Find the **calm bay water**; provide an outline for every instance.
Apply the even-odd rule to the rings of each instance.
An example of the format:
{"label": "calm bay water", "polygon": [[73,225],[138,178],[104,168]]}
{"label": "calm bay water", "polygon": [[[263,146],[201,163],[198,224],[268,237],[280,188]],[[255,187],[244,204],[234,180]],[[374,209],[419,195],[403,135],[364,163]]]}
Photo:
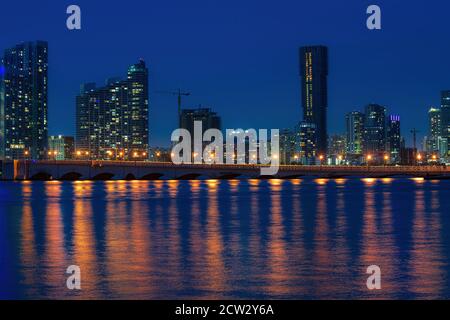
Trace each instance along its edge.
{"label": "calm bay water", "polygon": [[[0,183],[0,298],[25,299],[55,298],[72,299],[119,299],[305,299],[450,298],[450,181],[428,181],[409,179],[370,179],[320,180],[216,181],[52,182]],[[69,291],[66,287],[66,268],[70,265],[80,265],[82,276],[82,291]],[[382,272],[382,290],[374,292],[366,288],[366,267],[379,264]]]}

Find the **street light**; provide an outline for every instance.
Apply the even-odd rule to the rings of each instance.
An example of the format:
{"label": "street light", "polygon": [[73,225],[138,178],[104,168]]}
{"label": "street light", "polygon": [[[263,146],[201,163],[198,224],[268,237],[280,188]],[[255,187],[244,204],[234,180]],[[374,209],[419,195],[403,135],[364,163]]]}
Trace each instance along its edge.
{"label": "street light", "polygon": [[370,155],[367,155],[367,164],[369,167],[370,163],[371,159],[372,161],[372,155],[368,154]]}
{"label": "street light", "polygon": [[319,156],[320,164],[321,165],[323,165],[324,156],[322,155]]}

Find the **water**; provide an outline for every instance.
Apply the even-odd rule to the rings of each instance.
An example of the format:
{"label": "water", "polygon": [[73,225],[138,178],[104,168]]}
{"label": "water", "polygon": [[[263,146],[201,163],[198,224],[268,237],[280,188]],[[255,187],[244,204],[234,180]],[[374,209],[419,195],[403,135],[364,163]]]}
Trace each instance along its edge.
{"label": "water", "polygon": [[[74,299],[308,299],[450,298],[450,181],[425,181],[418,179],[370,179],[320,180],[219,181],[49,182],[0,182],[0,298],[25,299],[55,298]],[[82,276],[82,291],[71,291],[66,288],[66,268],[71,265],[80,265]],[[382,272],[382,291],[368,291],[366,268],[371,265],[379,265]]]}

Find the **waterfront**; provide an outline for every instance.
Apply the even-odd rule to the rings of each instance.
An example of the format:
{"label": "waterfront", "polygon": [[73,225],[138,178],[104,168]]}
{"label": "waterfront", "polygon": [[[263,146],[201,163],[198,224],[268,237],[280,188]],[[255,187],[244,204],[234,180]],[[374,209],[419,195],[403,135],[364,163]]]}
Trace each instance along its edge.
{"label": "waterfront", "polygon": [[[303,180],[156,181],[62,182],[0,182],[0,298],[129,299],[307,299],[450,298],[450,203],[450,181],[425,181],[421,179],[307,179]],[[369,291],[366,286],[366,267],[376,264],[382,269],[382,291]],[[82,291],[71,291],[66,288],[66,268],[70,265],[79,265],[82,273]]]}

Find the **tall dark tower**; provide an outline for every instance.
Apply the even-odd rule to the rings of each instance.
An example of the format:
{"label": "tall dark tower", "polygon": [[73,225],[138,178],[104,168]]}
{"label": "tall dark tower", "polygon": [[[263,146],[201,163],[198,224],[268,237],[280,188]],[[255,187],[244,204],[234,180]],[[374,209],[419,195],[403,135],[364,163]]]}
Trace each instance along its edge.
{"label": "tall dark tower", "polygon": [[1,146],[1,156],[7,159],[20,159],[24,158],[39,159],[45,159],[48,137],[48,125],[47,121],[48,109],[47,103],[48,81],[48,46],[46,42],[38,41],[20,44],[12,48],[5,50],[0,74],[1,86],[0,110],[1,134],[2,139]]}
{"label": "tall dark tower", "polygon": [[300,69],[303,115],[303,121],[314,124],[316,129],[317,154],[326,154],[327,148],[327,117],[328,99],[327,88],[328,66],[328,48],[324,46],[309,46],[300,48]]}

